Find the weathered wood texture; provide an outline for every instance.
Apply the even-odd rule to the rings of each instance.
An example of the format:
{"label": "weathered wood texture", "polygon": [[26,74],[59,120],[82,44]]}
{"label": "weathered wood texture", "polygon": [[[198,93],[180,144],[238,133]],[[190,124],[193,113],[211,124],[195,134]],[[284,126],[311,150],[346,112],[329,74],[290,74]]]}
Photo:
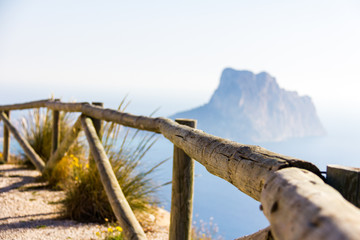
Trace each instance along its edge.
{"label": "weathered wood texture", "polygon": [[273,236],[272,236],[270,227],[268,227],[266,228],[261,230],[253,234],[242,237],[241,237],[235,240],[274,240]]}
{"label": "weathered wood texture", "polygon": [[170,120],[164,119],[160,127],[161,133],[177,146],[184,150],[188,155],[202,164],[209,172],[226,180],[243,192],[257,200],[260,200],[260,195],[266,178],[275,171],[284,168],[293,166],[308,169],[320,175],[319,171],[313,164],[297,159],[284,156],[267,150],[258,146],[246,145],[241,144],[207,134],[201,131],[184,126],[180,126]]}
{"label": "weathered wood texture", "polygon": [[124,230],[125,237],[130,240],[137,239],[147,239],[145,234],[132,211],[120,187],[104,149],[98,137],[95,129],[90,118],[83,116],[81,118],[81,122],[93,156],[95,160],[100,176],[103,185],[107,195],[112,208],[121,226]]}
{"label": "weathered wood texture", "polygon": [[75,141],[79,135],[79,134],[82,129],[80,115],[79,117],[71,128],[69,129],[64,138],[57,149],[54,154],[52,154],[50,158],[46,164],[44,171],[44,173],[49,174],[51,174],[52,169],[56,166],[56,165],[65,155],[71,146]]}
{"label": "weathered wood texture", "polygon": [[[174,145],[173,165],[172,186],[172,190],[170,223],[169,240],[190,240],[191,238],[192,215],[193,205],[194,179],[194,160],[189,157],[183,150],[175,146]],[[196,120],[184,119],[176,119],[177,123],[191,127],[196,129]]]}
{"label": "weathered wood texture", "polygon": [[16,109],[14,106],[28,107],[47,107],[53,110],[73,112],[81,112],[90,117],[118,123],[127,126],[139,129],[161,133],[178,147],[182,149],[192,158],[196,160],[206,167],[209,172],[226,180],[231,183],[246,194],[257,200],[260,200],[260,194],[266,178],[273,172],[280,169],[288,167],[297,167],[307,169],[320,176],[320,172],[316,166],[308,162],[274,153],[257,146],[245,145],[207,134],[202,131],[183,126],[169,119],[163,118],[154,118],[134,115],[110,109],[93,106],[88,103],[70,103],[56,102],[52,100],[41,102],[34,102],[32,106],[30,103],[7,106],[0,106],[0,110],[12,109]]}
{"label": "weathered wood texture", "polygon": [[[103,121],[101,119],[91,118],[92,121],[97,134],[101,142],[103,134],[103,129],[102,124],[103,126]],[[97,106],[101,108],[103,108],[104,104],[101,102],[92,102],[93,107],[94,106]]]}
{"label": "weathered wood texture", "polygon": [[[51,155],[53,155],[54,154],[58,147],[60,139],[60,112],[56,110],[53,110],[53,116],[52,133],[52,138]],[[59,101],[58,99],[57,101]]]}
{"label": "weathered wood texture", "polygon": [[21,147],[24,151],[26,155],[34,165],[41,173],[45,167],[45,163],[43,161],[37,154],[26,140],[20,134],[16,129],[10,122],[6,115],[2,113],[1,112],[0,117],[6,125],[9,130],[13,135],[14,137],[18,142]]}
{"label": "weathered wood texture", "polygon": [[[10,157],[10,133],[8,128],[5,123],[3,126],[3,160],[6,162],[8,162]],[[10,111],[4,111],[4,113],[10,120]]]}
{"label": "weathered wood texture", "polygon": [[355,206],[360,207],[360,168],[347,167],[336,165],[328,165],[327,168],[327,180],[326,178],[327,183],[333,187],[341,193],[345,199],[354,204]]}
{"label": "weathered wood texture", "polygon": [[[103,131],[102,127],[103,121],[100,119],[94,118],[90,118],[92,121],[98,137],[99,137],[100,142],[102,142]],[[94,167],[95,166],[95,162],[92,155],[93,154],[89,154],[89,161],[90,167]],[[102,108],[103,108],[104,104],[101,102],[92,102],[92,105],[95,106]]]}
{"label": "weathered wood texture", "polygon": [[53,101],[50,99],[44,99],[46,100],[42,100],[29,102],[17,104],[7,105],[0,105],[0,111],[18,110],[22,110],[26,109],[35,108],[46,107],[46,105],[49,101]]}
{"label": "weathered wood texture", "polygon": [[360,210],[344,199],[339,192],[323,182],[320,178],[307,170],[295,168],[286,168],[272,173],[266,181],[261,197],[261,201],[264,213],[271,225],[271,232],[275,239],[284,240],[312,240],[316,239],[339,240],[354,240],[359,239],[360,233]]}

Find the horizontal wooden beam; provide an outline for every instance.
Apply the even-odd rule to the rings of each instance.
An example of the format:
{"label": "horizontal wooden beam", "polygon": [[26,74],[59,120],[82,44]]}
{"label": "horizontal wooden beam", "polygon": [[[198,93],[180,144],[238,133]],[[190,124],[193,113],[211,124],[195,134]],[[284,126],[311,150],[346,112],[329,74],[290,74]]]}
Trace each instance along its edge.
{"label": "horizontal wooden beam", "polygon": [[50,99],[44,99],[46,100],[33,101],[24,103],[7,105],[0,105],[0,111],[19,110],[23,110],[27,109],[36,108],[46,107],[46,103],[47,103],[52,100]]}
{"label": "horizontal wooden beam", "polygon": [[261,197],[262,208],[264,213],[271,225],[271,232],[275,239],[284,240],[309,240],[318,239],[337,240],[342,239],[351,240],[355,240],[359,239],[360,233],[360,210],[343,198],[340,193],[325,183],[317,176],[307,170],[295,168],[286,168],[272,173],[266,181]]}
{"label": "horizontal wooden beam", "polygon": [[160,133],[168,139],[178,147],[184,150],[185,153],[205,166],[209,172],[226,180],[235,186],[241,191],[255,199],[260,201],[260,195],[266,178],[273,172],[283,168],[292,167],[304,168],[309,170],[321,177],[321,173],[317,167],[309,162],[272,152],[258,146],[246,145],[235,142],[208,134],[200,130],[194,129],[177,123],[167,118],[154,118],[142,116],[138,116],[111,109],[102,108],[85,103],[69,103],[59,102],[51,100],[4,106],[0,106],[0,110],[11,109],[15,109],[15,106],[25,107],[47,107],[53,110],[72,112],[80,112],[90,117],[107,121],[111,121],[129,127]]}
{"label": "horizontal wooden beam", "polygon": [[235,240],[274,240],[271,233],[271,229],[272,228],[268,227],[267,228],[260,230],[257,232],[253,234],[241,237]]}

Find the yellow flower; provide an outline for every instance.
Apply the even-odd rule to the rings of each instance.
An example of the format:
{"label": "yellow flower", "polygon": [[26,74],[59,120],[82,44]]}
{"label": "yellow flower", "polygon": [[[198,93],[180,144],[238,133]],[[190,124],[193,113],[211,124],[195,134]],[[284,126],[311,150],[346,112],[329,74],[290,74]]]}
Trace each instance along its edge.
{"label": "yellow flower", "polygon": [[89,168],[89,164],[87,164],[84,166],[88,169]]}
{"label": "yellow flower", "polygon": [[114,232],[113,231],[113,230],[110,226],[108,229],[109,234],[110,233]]}
{"label": "yellow flower", "polygon": [[107,222],[109,221],[108,218],[103,219]]}
{"label": "yellow flower", "polygon": [[122,232],[124,230],[119,226],[117,226],[116,229],[117,231]]}
{"label": "yellow flower", "polygon": [[100,237],[100,232],[96,232],[96,236]]}
{"label": "yellow flower", "polygon": [[75,180],[76,181],[80,180],[79,179],[76,175]]}

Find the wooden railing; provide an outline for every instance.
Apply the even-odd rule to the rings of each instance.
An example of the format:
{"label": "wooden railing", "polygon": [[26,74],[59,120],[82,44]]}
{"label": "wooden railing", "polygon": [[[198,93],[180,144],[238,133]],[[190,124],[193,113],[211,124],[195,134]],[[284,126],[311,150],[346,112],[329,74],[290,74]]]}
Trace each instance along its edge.
{"label": "wooden railing", "polygon": [[[96,119],[114,122],[125,126],[162,134],[174,144],[175,148],[184,152],[175,154],[173,174],[173,186],[170,231],[170,239],[190,239],[190,229],[192,209],[192,190],[193,174],[191,158],[202,164],[211,173],[226,180],[243,192],[261,203],[261,208],[270,223],[270,227],[260,232],[241,239],[267,239],[271,237],[278,239],[360,239],[360,210],[344,199],[341,194],[324,182],[324,178],[317,167],[309,162],[275,153],[258,146],[246,145],[220,138],[196,129],[193,122],[191,127],[184,125],[188,121],[182,121],[178,123],[166,118],[154,118],[134,115],[85,103],[66,103],[52,99],[18,104],[0,106],[0,118],[4,123],[4,154],[5,161],[8,156],[9,137],[5,133],[9,130],[37,169],[44,174],[51,174],[52,169],[64,155],[81,130],[84,130],[91,150],[92,156],[100,173],[101,179],[114,212],[123,229],[126,239],[147,239],[129,206],[114,175],[110,164],[95,128],[92,119]],[[55,132],[53,139],[53,153],[46,165],[9,121],[10,111],[45,107],[54,111],[54,116],[60,111],[81,113],[81,115],[59,146],[56,142],[58,138]],[[183,169],[187,169],[187,173],[179,176],[179,168],[181,164]],[[185,207],[180,202],[186,202],[191,204]],[[58,132],[55,121],[53,130]],[[181,197],[185,199],[178,200]]]}

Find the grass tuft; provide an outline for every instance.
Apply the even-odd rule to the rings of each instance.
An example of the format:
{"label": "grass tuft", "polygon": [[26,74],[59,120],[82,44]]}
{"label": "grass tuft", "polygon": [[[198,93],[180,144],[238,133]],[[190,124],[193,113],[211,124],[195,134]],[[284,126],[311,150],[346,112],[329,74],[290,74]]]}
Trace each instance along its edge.
{"label": "grass tuft", "polygon": [[[107,122],[104,126],[102,142],[113,169],[116,177],[126,198],[135,214],[146,211],[150,211],[151,207],[157,205],[158,201],[155,196],[157,188],[151,179],[151,175],[164,161],[157,164],[149,170],[144,169],[141,161],[146,154],[156,141],[155,134],[146,134],[142,135],[139,131],[134,131],[123,129],[118,124]],[[73,167],[74,178],[73,180],[74,184],[68,189],[65,201],[65,216],[78,221],[104,222],[105,217],[111,221],[117,221],[112,210],[104,189],[98,172],[94,164],[90,164],[81,159],[77,161],[73,159],[73,164],[69,164]],[[120,104],[119,111],[124,103]]]}
{"label": "grass tuft", "polygon": [[[38,155],[42,158],[42,160],[46,163],[50,157],[51,153],[52,131],[53,116],[51,111],[47,109],[34,109],[29,111],[27,117],[22,118],[21,123],[23,134],[25,138]],[[68,113],[60,112],[60,142],[65,136],[65,135],[72,126],[75,119]],[[84,153],[84,145],[82,141],[77,140],[71,147],[68,152],[76,155],[80,155]],[[24,161],[27,165],[31,163],[24,153],[22,154]]]}
{"label": "grass tuft", "polygon": [[[137,146],[129,149],[128,145],[125,149],[128,133],[127,131],[118,151],[113,142],[119,138],[113,138],[110,145],[106,138],[115,132],[114,128],[106,126],[104,133],[104,142],[107,153],[117,179],[130,206],[134,212],[138,212],[149,211],[151,207],[159,203],[155,197],[156,186],[152,183],[150,175],[161,163],[158,164],[149,170],[143,170],[141,167],[141,160],[146,153],[155,142],[154,136],[144,136],[137,142]],[[102,184],[100,178],[99,174],[95,166],[90,166],[87,164],[77,164],[73,160],[74,184],[67,192],[65,202],[66,216],[72,219],[80,221],[103,222],[106,217],[111,221],[117,221],[114,215]],[[131,139],[136,140],[133,135]]]}

